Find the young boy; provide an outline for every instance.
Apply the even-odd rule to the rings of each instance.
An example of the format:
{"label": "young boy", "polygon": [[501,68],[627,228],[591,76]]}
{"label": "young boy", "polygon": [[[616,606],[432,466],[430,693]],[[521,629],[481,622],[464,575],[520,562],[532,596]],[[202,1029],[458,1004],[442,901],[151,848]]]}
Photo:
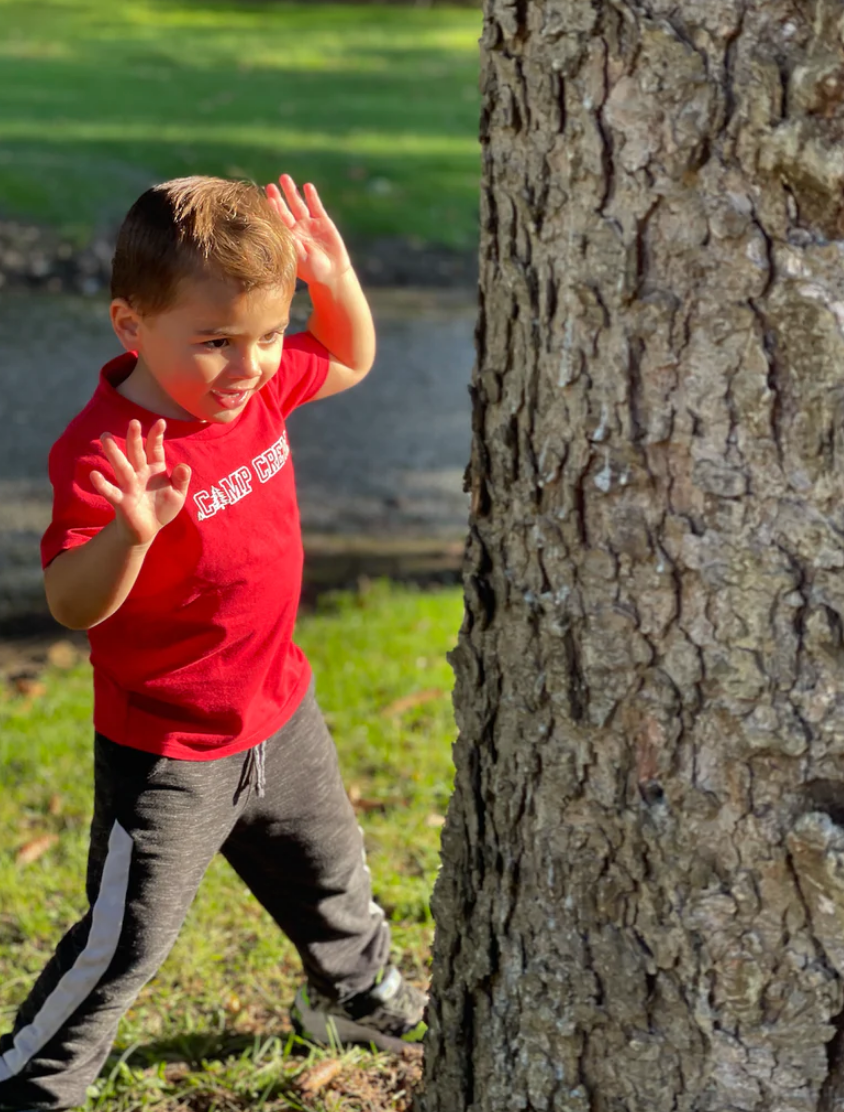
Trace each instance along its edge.
{"label": "young boy", "polygon": [[[360,832],[338,773],[336,753],[314,698],[309,662],[291,640],[301,584],[302,548],[285,418],[296,406],[348,389],[368,373],[376,350],[371,315],[340,236],[311,184],[303,192],[284,174],[279,189],[198,177],[164,183],[140,196],[119,232],[113,268],[111,320],[125,353],[104,366],[95,395],[56,443],[49,458],[55,513],[42,543],[47,598],[55,618],[72,629],[88,629],[94,675],[95,797],[87,878],[88,913],[65,935],[0,1044],[0,1110],[65,1109],[82,1104],[113,1043],[120,1018],[166,958],[212,856],[219,850],[298,948],[307,978],[291,1010],[296,1027],[312,1040],[369,1043],[391,1050],[422,1038],[424,997],[387,964],[391,937],[382,912],[373,902]],[[284,339],[296,275],[308,284],[313,307],[306,332]]]}

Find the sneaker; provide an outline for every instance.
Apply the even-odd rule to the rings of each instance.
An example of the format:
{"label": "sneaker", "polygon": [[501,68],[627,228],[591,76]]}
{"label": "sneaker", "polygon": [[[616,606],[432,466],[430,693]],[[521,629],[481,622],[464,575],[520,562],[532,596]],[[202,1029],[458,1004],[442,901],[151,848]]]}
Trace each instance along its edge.
{"label": "sneaker", "polygon": [[299,1035],[313,1042],[328,1046],[355,1044],[373,1045],[381,1050],[400,1051],[409,1045],[420,1043],[426,1031],[423,1015],[428,998],[423,993],[405,981],[397,968],[388,965],[382,972],[373,987],[340,1003],[320,994],[311,985],[305,984],[298,990],[290,1013],[293,1026]]}

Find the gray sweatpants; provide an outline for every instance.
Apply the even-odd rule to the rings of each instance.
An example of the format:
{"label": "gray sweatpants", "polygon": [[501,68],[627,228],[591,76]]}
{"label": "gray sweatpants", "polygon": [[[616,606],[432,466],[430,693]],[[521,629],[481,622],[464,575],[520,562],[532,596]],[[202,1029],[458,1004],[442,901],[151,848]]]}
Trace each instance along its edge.
{"label": "gray sweatpants", "polygon": [[95,799],[87,879],[88,912],[64,937],[18,1012],[12,1032],[0,1038],[0,1110],[72,1108],[85,1102],[87,1086],[96,1078],[112,1046],[120,1018],[160,967],[172,947],[208,865],[218,849],[298,949],[308,978],[321,992],[341,999],[368,988],[389,957],[390,935],[382,912],[373,902],[360,831],[340,778],[336,752],[311,689],[290,721],[259,749],[208,762],[173,760],[117,745],[97,734],[95,745]]}

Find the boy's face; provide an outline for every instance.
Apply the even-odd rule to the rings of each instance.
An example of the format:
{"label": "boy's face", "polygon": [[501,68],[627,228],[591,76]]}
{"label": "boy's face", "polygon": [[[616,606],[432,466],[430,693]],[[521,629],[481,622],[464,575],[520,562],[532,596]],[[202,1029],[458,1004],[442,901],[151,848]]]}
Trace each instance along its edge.
{"label": "boy's face", "polygon": [[253,396],[274,376],[280,364],[284,330],[288,323],[292,290],[276,287],[243,293],[235,284],[211,278],[183,281],[174,306],[151,317],[139,314],[120,298],[111,303],[111,318],[116,333],[126,349],[138,352],[138,364],[119,390],[130,400],[165,417],[226,423],[235,419]]}

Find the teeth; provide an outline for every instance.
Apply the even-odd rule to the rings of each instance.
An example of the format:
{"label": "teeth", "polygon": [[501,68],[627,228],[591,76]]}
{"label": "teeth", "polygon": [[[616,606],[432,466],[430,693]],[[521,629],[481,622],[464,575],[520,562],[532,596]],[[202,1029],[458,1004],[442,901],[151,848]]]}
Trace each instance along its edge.
{"label": "teeth", "polygon": [[231,391],[226,391],[216,390],[211,392],[225,408],[236,408],[242,405],[247,399],[249,395],[249,390]]}

